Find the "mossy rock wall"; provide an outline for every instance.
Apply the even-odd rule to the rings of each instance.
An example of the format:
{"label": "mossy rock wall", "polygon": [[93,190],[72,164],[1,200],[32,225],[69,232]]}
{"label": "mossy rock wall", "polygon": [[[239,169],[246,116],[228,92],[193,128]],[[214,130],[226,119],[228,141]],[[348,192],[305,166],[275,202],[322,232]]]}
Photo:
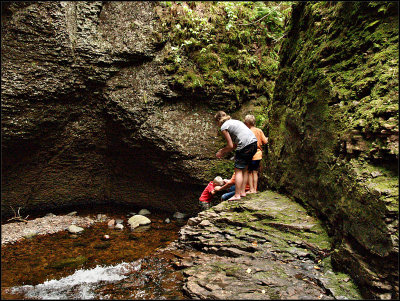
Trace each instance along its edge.
{"label": "mossy rock wall", "polygon": [[[310,3],[302,2],[294,5],[287,38],[282,44],[279,73],[276,81],[274,95],[268,114],[269,148],[265,178],[269,186],[285,192],[300,201],[324,220],[336,239],[338,254],[336,261],[338,267],[345,269],[343,253],[355,263],[346,267],[364,289],[367,297],[377,297],[384,291],[393,296],[398,296],[398,103],[398,7],[394,2],[316,2]],[[346,244],[352,246],[353,253],[343,251]]]}

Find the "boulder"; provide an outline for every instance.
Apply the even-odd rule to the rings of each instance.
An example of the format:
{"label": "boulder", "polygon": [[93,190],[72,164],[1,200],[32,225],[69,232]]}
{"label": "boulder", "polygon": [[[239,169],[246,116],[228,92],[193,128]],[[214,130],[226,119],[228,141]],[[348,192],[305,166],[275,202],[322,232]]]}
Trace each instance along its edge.
{"label": "boulder", "polygon": [[151,220],[146,217],[142,215],[133,215],[128,221],[128,223],[132,230],[142,225],[147,225],[151,223]]}
{"label": "boulder", "polygon": [[83,229],[85,228],[78,227],[80,226],[72,225],[68,227],[68,231],[73,234],[80,233],[85,230]]}
{"label": "boulder", "polygon": [[138,214],[139,215],[150,215],[151,213],[149,210],[145,209],[141,209]]}

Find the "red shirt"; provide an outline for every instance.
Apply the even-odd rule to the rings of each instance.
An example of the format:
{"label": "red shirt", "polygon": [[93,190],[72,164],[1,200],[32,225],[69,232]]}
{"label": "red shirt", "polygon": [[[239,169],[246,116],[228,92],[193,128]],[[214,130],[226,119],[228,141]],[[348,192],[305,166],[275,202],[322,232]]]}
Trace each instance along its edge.
{"label": "red shirt", "polygon": [[213,181],[211,181],[204,190],[201,195],[199,199],[202,202],[207,202],[207,203],[211,201],[213,196],[210,192],[214,190],[214,185]]}

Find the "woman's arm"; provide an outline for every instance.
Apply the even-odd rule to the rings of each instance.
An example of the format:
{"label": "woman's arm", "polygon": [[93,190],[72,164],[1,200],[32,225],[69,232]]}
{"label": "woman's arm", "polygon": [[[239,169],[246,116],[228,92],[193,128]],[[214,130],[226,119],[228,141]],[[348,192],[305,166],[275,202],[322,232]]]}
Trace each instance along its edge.
{"label": "woman's arm", "polygon": [[214,190],[217,191],[225,190],[226,189],[230,187],[235,184],[233,181],[230,180],[228,181],[222,186],[216,186]]}
{"label": "woman's arm", "polygon": [[222,133],[225,138],[227,142],[227,145],[223,148],[219,150],[216,154],[217,159],[218,158],[222,158],[223,155],[233,150],[234,148],[234,146],[230,135],[228,131],[227,130],[223,130]]}

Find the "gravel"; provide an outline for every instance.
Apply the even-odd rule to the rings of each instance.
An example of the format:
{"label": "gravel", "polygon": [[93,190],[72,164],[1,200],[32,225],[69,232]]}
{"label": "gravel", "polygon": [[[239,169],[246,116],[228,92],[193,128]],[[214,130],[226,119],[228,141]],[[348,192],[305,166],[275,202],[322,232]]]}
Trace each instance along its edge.
{"label": "gravel", "polygon": [[97,222],[89,217],[85,217],[62,215],[57,216],[47,216],[28,221],[27,223],[23,222],[13,222],[5,224],[1,226],[1,244],[13,243],[26,237],[30,237],[36,235],[52,234],[61,231],[67,230],[69,226],[73,224],[85,228]]}

